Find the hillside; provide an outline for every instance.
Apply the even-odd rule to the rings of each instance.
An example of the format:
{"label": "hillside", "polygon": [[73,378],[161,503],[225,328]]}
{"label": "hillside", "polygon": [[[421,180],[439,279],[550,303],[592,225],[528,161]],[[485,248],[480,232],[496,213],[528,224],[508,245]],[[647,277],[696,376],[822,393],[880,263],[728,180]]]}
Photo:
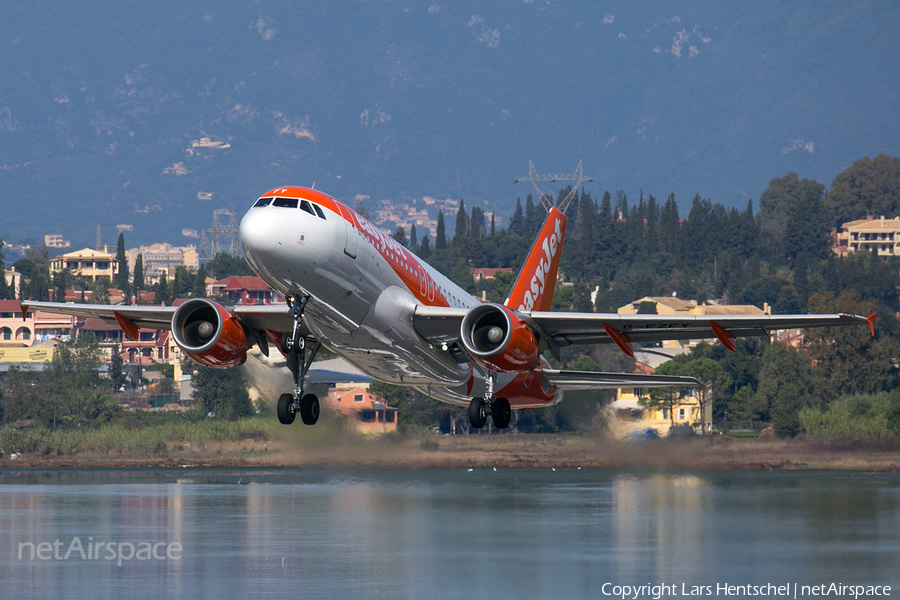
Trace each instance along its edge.
{"label": "hillside", "polygon": [[770,180],[791,171],[826,183],[860,156],[898,153],[900,39],[892,31],[900,16],[900,4],[868,1],[722,4],[712,1],[569,3],[540,0],[417,4],[392,1],[258,2],[227,5],[201,0],[188,4],[162,0],[148,5],[100,0],[89,4],[18,3],[4,11],[0,33],[0,236],[15,242],[61,232],[76,245],[93,245],[95,226],[101,224],[106,242],[113,243],[116,223],[134,224],[128,243],[197,241],[182,237],[181,228],[208,229],[214,208],[244,209],[261,192],[280,184],[313,184],[347,201],[408,200],[426,195],[484,203],[504,216],[531,188],[511,181],[526,174],[529,158],[543,172],[569,172],[581,158],[595,196],[619,188],[636,198],[641,189],[662,199],[673,191],[685,212],[695,192],[730,207],[757,199]]}

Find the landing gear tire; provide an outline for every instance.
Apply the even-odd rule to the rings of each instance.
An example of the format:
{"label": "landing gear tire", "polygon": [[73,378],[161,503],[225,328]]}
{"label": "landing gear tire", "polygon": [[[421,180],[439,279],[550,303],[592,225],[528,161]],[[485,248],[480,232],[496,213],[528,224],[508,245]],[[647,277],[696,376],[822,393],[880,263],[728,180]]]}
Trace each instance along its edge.
{"label": "landing gear tire", "polygon": [[471,426],[476,429],[480,429],[484,427],[487,421],[486,403],[484,399],[479,397],[471,399],[468,411],[468,415]]}
{"label": "landing gear tire", "polygon": [[491,415],[494,426],[499,429],[504,429],[508,427],[511,419],[511,409],[509,401],[505,398],[495,398],[492,404]]}
{"label": "landing gear tire", "polygon": [[292,423],[295,419],[296,413],[292,411],[293,398],[292,394],[288,393],[280,395],[277,405],[277,415],[281,424],[288,425]]}
{"label": "landing gear tire", "polygon": [[300,414],[302,422],[307,425],[314,425],[318,420],[320,412],[320,405],[317,396],[312,394],[307,394],[301,399],[300,410]]}

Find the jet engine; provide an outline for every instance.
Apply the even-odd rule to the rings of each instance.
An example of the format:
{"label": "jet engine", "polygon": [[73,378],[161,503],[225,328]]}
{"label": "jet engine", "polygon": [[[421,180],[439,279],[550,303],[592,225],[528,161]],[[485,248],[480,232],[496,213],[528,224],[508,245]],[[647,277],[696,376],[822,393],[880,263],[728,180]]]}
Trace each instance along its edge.
{"label": "jet engine", "polygon": [[172,321],[172,333],[176,343],[190,358],[203,365],[214,368],[230,368],[244,363],[249,345],[246,333],[237,319],[222,306],[212,300],[197,298],[188,300],[175,311]]}
{"label": "jet engine", "polygon": [[517,313],[505,306],[492,303],[485,303],[474,307],[467,312],[461,323],[461,343],[474,360],[491,370],[505,372],[519,372],[531,369],[538,357],[538,343],[530,327],[521,319]]}

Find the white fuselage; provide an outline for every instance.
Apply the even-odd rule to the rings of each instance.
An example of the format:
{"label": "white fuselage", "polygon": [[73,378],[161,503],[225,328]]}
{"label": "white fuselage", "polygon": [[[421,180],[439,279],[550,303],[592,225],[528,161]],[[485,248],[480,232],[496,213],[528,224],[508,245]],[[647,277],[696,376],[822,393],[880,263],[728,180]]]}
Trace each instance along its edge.
{"label": "white fuselage", "polygon": [[[290,206],[273,206],[274,202],[264,206],[253,206],[241,221],[241,239],[247,260],[262,279],[285,297],[309,295],[312,299],[305,311],[304,321],[320,342],[377,380],[396,384],[413,385],[439,399],[466,406],[472,396],[484,395],[484,378],[479,368],[458,361],[445,349],[428,343],[414,330],[412,318],[417,304],[466,308],[474,307],[478,301],[446,277],[422,261],[382,231],[340,203],[321,202],[318,210],[308,211]],[[497,390],[514,379],[512,375],[498,374]]]}

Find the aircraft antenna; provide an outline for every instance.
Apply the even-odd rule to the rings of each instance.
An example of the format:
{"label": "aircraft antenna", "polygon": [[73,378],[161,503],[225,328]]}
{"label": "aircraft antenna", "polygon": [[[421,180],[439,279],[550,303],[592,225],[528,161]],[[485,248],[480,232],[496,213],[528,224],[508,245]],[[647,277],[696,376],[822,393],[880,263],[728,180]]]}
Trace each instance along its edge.
{"label": "aircraft antenna", "polygon": [[582,161],[580,160],[574,173],[568,174],[538,174],[531,160],[529,160],[529,176],[518,179],[513,183],[524,181],[529,181],[540,199],[543,206],[548,211],[552,208],[553,204],[549,197],[540,190],[537,183],[539,181],[548,181],[552,182],[561,181],[577,181],[567,196],[558,203],[558,209],[565,214],[568,208],[575,197],[582,182],[590,182],[594,180],[589,177],[585,177],[582,172]]}

